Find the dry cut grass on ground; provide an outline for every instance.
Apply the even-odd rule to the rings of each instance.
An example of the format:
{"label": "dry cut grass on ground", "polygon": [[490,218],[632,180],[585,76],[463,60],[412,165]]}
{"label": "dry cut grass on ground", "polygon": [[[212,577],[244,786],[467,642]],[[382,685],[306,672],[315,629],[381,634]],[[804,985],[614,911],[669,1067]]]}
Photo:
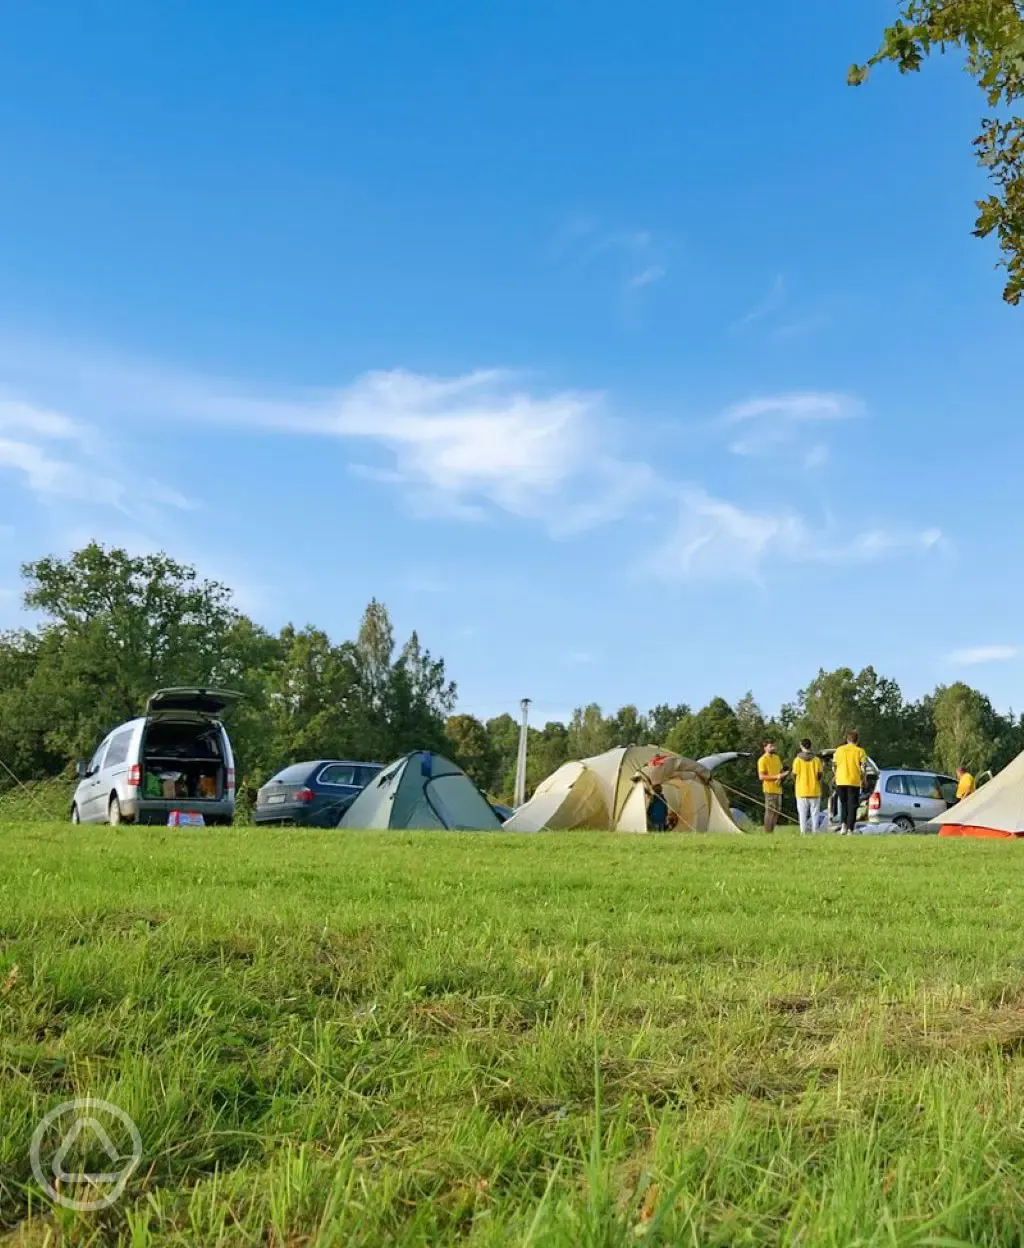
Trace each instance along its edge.
{"label": "dry cut grass on ground", "polygon": [[[128,829],[0,824],[0,1244],[175,1245],[432,1244],[592,1246],[650,1243],[694,1245],[1020,1244],[1024,1215],[1024,863],[1019,846],[906,838],[723,838]],[[138,1123],[144,1158],[117,1204],[95,1213],[54,1209],[40,1194],[27,1157],[34,1128],[48,1109],[75,1096],[104,1097]]]}

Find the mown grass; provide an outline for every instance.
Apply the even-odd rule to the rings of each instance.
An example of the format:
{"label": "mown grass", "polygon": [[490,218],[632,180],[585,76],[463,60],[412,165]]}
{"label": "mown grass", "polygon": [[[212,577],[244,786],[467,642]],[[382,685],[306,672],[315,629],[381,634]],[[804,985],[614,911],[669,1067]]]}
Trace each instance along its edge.
{"label": "mown grass", "polygon": [[[1021,1244],[1024,1221],[1024,867],[1018,846],[912,838],[725,838],[150,830],[3,825],[0,829],[0,1236],[2,1244],[255,1244],[696,1245]],[[54,1209],[38,1193],[27,1158],[33,1129],[48,1109],[75,1096],[99,1096],[124,1108],[140,1126],[144,1159],[118,1204],[93,1214]]]}

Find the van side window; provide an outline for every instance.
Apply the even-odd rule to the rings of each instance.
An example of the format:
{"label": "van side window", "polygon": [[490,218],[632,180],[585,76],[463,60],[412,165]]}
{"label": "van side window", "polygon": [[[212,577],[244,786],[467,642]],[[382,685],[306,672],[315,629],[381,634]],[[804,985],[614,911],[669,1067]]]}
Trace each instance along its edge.
{"label": "van side window", "polygon": [[906,782],[906,777],[902,775],[895,775],[888,778],[886,784],[886,792],[902,795],[908,795],[908,790]]}
{"label": "van side window", "polygon": [[99,771],[103,761],[103,757],[109,741],[104,740],[97,749],[91,759],[87,769],[88,774],[92,775]]}
{"label": "van side window", "polygon": [[117,734],[111,739],[104,765],[106,769],[121,765],[126,762],[133,733],[133,729],[128,729]]}

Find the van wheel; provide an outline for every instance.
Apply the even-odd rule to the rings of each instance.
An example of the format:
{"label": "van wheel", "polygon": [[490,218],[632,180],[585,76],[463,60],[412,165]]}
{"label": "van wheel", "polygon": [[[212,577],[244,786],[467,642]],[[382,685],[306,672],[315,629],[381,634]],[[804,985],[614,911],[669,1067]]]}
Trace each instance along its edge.
{"label": "van wheel", "polygon": [[73,825],[78,825],[81,821],[77,804],[73,804],[71,811],[71,821]]}
{"label": "van wheel", "polygon": [[117,796],[113,795],[110,800],[108,811],[108,821],[111,826],[118,826],[123,822],[121,808],[119,800]]}
{"label": "van wheel", "polygon": [[893,819],[894,826],[898,828],[901,833],[910,833],[914,831],[915,827],[914,821],[908,816],[900,815]]}

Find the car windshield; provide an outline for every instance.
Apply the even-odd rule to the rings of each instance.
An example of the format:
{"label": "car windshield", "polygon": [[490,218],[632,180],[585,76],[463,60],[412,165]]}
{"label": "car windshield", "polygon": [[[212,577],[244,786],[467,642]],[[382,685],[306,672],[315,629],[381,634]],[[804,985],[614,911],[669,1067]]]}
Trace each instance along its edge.
{"label": "car windshield", "polygon": [[305,782],[309,777],[314,766],[307,762],[293,765],[284,769],[273,777],[270,783],[294,784]]}

